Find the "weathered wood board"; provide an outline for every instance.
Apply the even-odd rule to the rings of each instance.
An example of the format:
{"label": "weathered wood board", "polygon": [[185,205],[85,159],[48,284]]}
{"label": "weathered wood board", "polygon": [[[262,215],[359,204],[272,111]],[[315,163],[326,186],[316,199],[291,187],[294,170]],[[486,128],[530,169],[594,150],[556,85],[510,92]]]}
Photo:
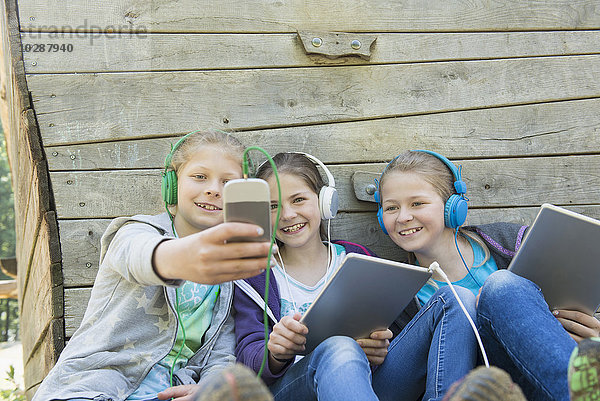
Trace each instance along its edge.
{"label": "weathered wood board", "polygon": [[299,29],[350,32],[380,31],[427,32],[532,30],[594,29],[600,26],[600,5],[593,0],[558,0],[550,2],[541,1],[483,0],[475,3],[458,0],[439,0],[422,2],[377,0],[356,2],[312,0],[297,2],[274,1],[261,3],[259,8],[256,3],[233,0],[221,0],[216,7],[213,1],[182,0],[175,3],[167,0],[156,0],[149,2],[129,0],[123,1],[112,0],[100,2],[91,8],[86,0],[66,2],[59,0],[20,0],[19,14],[23,30],[55,30],[64,29],[82,32],[118,31],[137,32],[288,32]]}
{"label": "weathered wood board", "polygon": [[8,0],[1,3],[2,16],[2,65],[0,97],[2,105],[2,122],[7,140],[7,150],[13,183],[13,189],[15,202],[17,279],[19,296],[20,324],[25,370],[25,390],[29,395],[32,387],[39,383],[56,361],[64,345],[63,295],[60,249],[55,212],[51,210],[51,195],[49,189],[48,170],[41,144],[37,121],[31,106],[21,54],[16,1]]}
{"label": "weathered wood board", "polygon": [[[597,189],[600,185],[600,155],[583,155],[514,159],[458,160],[463,166],[463,177],[468,186],[472,207],[526,207],[539,205],[545,202],[560,204],[594,204],[598,199]],[[53,172],[51,177],[55,191],[56,212],[60,218],[100,218],[134,214],[140,210],[158,214],[164,207],[159,194],[161,169],[140,169],[138,170]],[[340,211],[374,210],[374,204],[364,203],[356,198],[351,178],[357,170],[374,173],[365,180],[365,186],[379,176],[385,164],[347,164],[329,166],[336,179],[336,185],[340,198]]]}
{"label": "weathered wood board", "polygon": [[[376,33],[376,42],[371,47],[371,57],[367,60],[352,56],[331,58],[307,54],[296,33],[192,34],[97,34],[51,33],[34,32],[22,34],[24,63],[27,74],[89,72],[158,71],[302,67],[326,65],[349,65],[402,63],[532,57],[596,54],[600,53],[600,31],[583,31],[454,33]],[[365,34],[355,33],[350,36],[364,43]],[[319,48],[326,48],[329,43],[325,42]],[[314,37],[324,36],[315,32]],[[349,40],[346,47],[351,48]]]}
{"label": "weathered wood board", "polygon": [[23,288],[20,295],[21,305],[21,310],[29,311],[20,315],[20,323],[24,360],[28,359],[39,345],[52,320],[63,317],[63,291],[62,284],[63,278],[60,263],[62,259],[58,242],[52,240],[52,238],[58,238],[58,234],[54,212],[47,212],[43,217],[35,243],[35,247],[31,257],[30,266],[28,270],[27,285]]}
{"label": "weathered wood board", "polygon": [[61,317],[52,320],[49,324],[41,339],[38,343],[39,347],[35,349],[32,355],[24,361],[24,381],[26,384],[26,392],[29,400],[33,396],[33,392],[49,371],[55,364],[61,351],[64,347],[64,331],[65,333],[64,321]]}
{"label": "weathered wood board", "polygon": [[[434,149],[452,159],[521,156],[533,156],[592,153],[600,149],[600,99],[591,99],[455,112],[332,124],[315,125],[237,132],[236,136],[245,144],[258,144],[273,155],[278,151],[301,150],[316,156],[325,163],[369,162],[390,160],[400,152],[407,149]],[[156,138],[113,142],[80,144],[46,147],[49,170],[95,170],[160,168],[164,166],[164,158],[178,138]],[[339,141],[331,139],[344,137],[344,152],[339,151]],[[263,155],[251,154],[252,158],[259,158]]]}
{"label": "weathered wood board", "polygon": [[[351,66],[320,68],[305,68],[226,71],[89,74],[29,75],[28,82],[45,146],[69,143],[126,139],[158,136],[176,132],[184,133],[197,129],[199,123],[219,128],[244,129],[358,120],[460,110],[596,97],[600,97],[600,55],[554,57],[398,65]],[[213,94],[219,98],[219,103],[210,97],[198,94]]]}

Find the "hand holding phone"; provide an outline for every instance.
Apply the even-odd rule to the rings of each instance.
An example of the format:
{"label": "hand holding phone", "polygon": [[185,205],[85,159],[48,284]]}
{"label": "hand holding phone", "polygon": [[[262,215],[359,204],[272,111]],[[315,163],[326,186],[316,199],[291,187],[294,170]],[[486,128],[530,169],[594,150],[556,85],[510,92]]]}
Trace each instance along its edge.
{"label": "hand holding phone", "polygon": [[238,179],[228,181],[225,185],[223,190],[224,212],[224,222],[239,222],[255,224],[263,228],[264,232],[263,236],[253,237],[235,237],[229,240],[231,242],[244,242],[248,241],[257,242],[269,242],[271,237],[270,189],[265,180],[254,178]]}

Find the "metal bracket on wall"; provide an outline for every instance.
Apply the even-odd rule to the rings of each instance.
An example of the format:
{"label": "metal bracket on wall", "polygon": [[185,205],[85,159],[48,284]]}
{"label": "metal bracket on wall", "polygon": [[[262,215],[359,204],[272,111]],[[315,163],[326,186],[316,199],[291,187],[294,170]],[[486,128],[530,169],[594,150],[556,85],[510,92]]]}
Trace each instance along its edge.
{"label": "metal bracket on wall", "polygon": [[379,179],[381,174],[380,172],[373,172],[357,171],[352,174],[351,180],[355,195],[358,200],[371,202],[375,202],[374,196],[373,196],[377,188],[376,187],[374,179]]}
{"label": "metal bracket on wall", "polygon": [[307,54],[319,54],[331,58],[336,58],[348,56],[357,56],[369,61],[371,55],[371,47],[378,37],[371,34],[359,34],[335,32],[314,32],[298,31],[298,36],[302,43]]}

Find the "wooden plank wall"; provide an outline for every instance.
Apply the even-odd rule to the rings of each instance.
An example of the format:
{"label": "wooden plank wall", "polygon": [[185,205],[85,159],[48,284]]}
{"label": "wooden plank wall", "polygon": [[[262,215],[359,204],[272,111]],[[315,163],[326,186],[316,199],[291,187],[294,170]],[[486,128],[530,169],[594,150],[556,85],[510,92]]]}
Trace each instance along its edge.
{"label": "wooden plank wall", "polygon": [[16,250],[21,335],[27,396],[31,397],[38,384],[55,363],[64,346],[63,292],[60,248],[56,215],[49,187],[48,167],[41,144],[40,135],[28,91],[22,57],[16,1],[2,1],[2,64],[2,86],[1,90],[2,120],[6,140],[15,198],[15,215],[17,243]]}
{"label": "wooden plank wall", "polygon": [[[433,149],[462,164],[471,202],[470,223],[499,220],[530,223],[540,203],[549,202],[600,218],[600,4],[594,0],[557,0],[552,2],[505,0],[436,0],[421,2],[380,0],[327,2],[320,0],[298,2],[202,1],[103,1],[91,8],[86,0],[20,0],[19,16],[25,71],[49,169],[61,241],[64,282],[64,309],[66,337],[72,334],[80,322],[97,269],[100,236],[111,218],[121,215],[160,212],[159,182],[163,161],[171,143],[184,133],[205,127],[236,130],[244,143],[261,145],[269,151],[300,150],[315,155],[331,167],[340,193],[342,214],[333,222],[334,236],[362,242],[388,258],[402,257],[378,228],[366,186],[391,157],[408,148]],[[345,40],[376,36],[369,59],[352,56],[333,58],[307,53],[296,32],[315,31],[314,37],[332,32],[346,32]]]}

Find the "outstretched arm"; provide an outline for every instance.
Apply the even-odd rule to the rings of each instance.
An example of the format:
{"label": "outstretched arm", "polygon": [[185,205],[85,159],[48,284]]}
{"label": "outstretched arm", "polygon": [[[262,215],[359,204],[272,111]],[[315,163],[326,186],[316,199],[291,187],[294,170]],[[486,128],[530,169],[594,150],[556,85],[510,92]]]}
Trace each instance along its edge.
{"label": "outstretched arm", "polygon": [[256,237],[262,234],[262,229],[256,225],[241,223],[223,223],[197,233],[181,238],[161,242],[155,249],[152,261],[156,273],[165,280],[182,279],[204,284],[215,284],[255,276],[265,269],[269,256],[269,242],[226,242],[232,238],[241,236]]}

